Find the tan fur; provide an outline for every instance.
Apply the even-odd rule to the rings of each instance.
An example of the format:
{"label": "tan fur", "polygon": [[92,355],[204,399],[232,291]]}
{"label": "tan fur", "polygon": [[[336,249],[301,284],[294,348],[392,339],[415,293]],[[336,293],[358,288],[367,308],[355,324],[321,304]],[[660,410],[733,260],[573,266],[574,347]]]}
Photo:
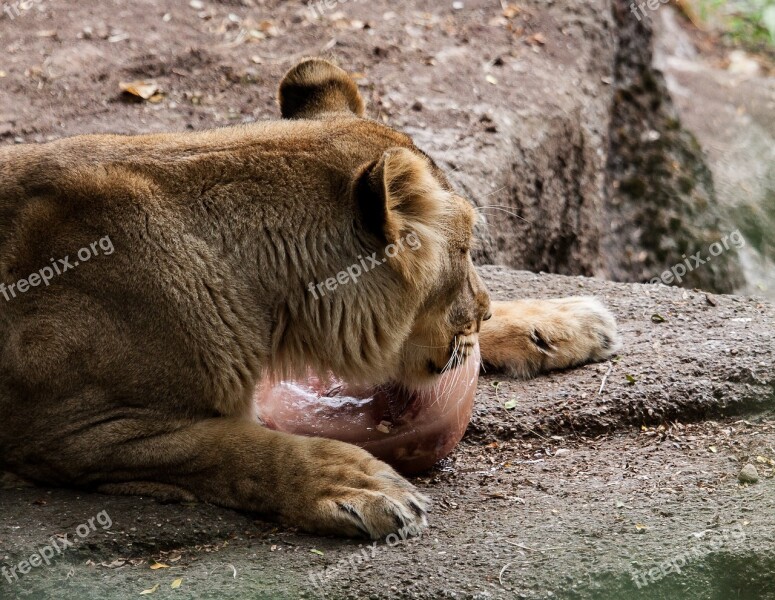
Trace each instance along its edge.
{"label": "tan fur", "polygon": [[[136,136],[81,136],[47,144],[0,148],[0,282],[6,287],[108,235],[116,251],[96,257],[8,301],[0,299],[0,468],[39,483],[78,486],[114,493],[142,493],[167,498],[201,500],[272,515],[313,532],[380,537],[406,526],[424,527],[427,499],[389,467],[358,448],[335,441],[296,437],[266,430],[253,420],[252,393],[261,378],[302,375],[308,367],[364,382],[394,378],[415,386],[432,380],[456,346],[469,353],[489,309],[489,298],[469,256],[475,212],[455,193],[439,169],[404,135],[361,116],[364,106],[356,87],[341,69],[314,58],[295,66],[281,85],[280,102],[286,120],[197,133]],[[581,300],[575,307],[554,303],[499,305],[481,333],[484,359],[524,376],[607,356],[612,350],[616,327],[603,307]],[[308,288],[373,254],[386,261],[354,282],[316,299]],[[414,234],[422,245],[387,258],[385,248],[406,238]]]}
{"label": "tan fur", "polygon": [[586,297],[548,300],[527,300],[492,303],[492,319],[483,325],[480,335],[483,357],[486,363],[515,377],[529,378],[543,372],[573,367],[592,361],[603,360],[612,356],[620,345],[615,322],[609,311],[596,298]]}

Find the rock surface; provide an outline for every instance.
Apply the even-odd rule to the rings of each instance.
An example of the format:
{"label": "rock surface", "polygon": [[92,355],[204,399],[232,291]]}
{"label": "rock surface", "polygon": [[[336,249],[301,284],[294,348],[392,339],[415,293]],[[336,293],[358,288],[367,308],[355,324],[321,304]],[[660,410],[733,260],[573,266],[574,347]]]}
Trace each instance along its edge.
{"label": "rock surface", "polygon": [[[611,117],[607,173],[608,183],[604,216],[609,225],[606,229],[603,254],[609,278],[621,281],[649,281],[675,265],[687,265],[671,277],[664,277],[665,283],[729,292],[739,289],[744,282],[737,254],[723,251],[709,258],[709,247],[734,229],[729,221],[725,222],[715,194],[712,176],[699,145],[693,135],[683,129],[662,74],[653,67],[651,17],[635,18],[630,9],[634,4],[628,0],[615,0],[613,6],[618,42],[613,76],[615,89]],[[696,254],[701,257],[703,268],[695,270],[696,263],[688,257]]]}
{"label": "rock surface", "polygon": [[707,48],[707,43],[701,35],[687,26],[673,10],[662,10],[654,21],[657,34],[656,40],[655,65],[666,73],[668,87],[678,109],[682,122],[696,134],[706,153],[708,165],[712,169],[719,202],[727,221],[744,232],[747,244],[739,253],[749,289],[775,300],[775,73],[742,74],[732,72],[729,57],[735,54],[716,50],[708,56],[698,51],[696,46]]}
{"label": "rock surface", "polygon": [[[0,41],[4,46],[0,117],[0,141],[41,141],[70,134],[105,131],[131,133],[217,126],[278,116],[273,97],[280,77],[301,56],[320,53],[334,57],[355,74],[373,116],[406,131],[453,173],[453,179],[483,211],[481,261],[537,271],[601,276],[625,281],[648,281],[722,237],[726,226],[719,217],[710,177],[697,144],[678,124],[661,75],[651,68],[651,29],[630,14],[628,0],[530,1],[514,4],[472,0],[460,4],[415,0],[401,4],[400,10],[386,0],[367,2],[327,1],[313,10],[298,1],[258,0],[181,2],[141,0],[130,4],[112,0],[89,6],[58,0],[37,0],[17,18],[0,20]],[[727,293],[742,284],[735,252],[727,252],[703,269],[688,272],[684,284]],[[120,98],[119,82],[152,79],[163,93],[149,102],[132,103]]]}

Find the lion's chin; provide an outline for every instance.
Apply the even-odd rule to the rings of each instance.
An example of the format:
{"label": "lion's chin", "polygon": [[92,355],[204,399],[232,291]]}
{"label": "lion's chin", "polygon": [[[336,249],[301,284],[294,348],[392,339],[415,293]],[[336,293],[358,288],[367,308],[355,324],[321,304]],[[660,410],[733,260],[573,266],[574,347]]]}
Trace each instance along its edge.
{"label": "lion's chin", "polygon": [[314,376],[302,381],[287,381],[276,385],[266,384],[257,389],[256,398],[259,417],[267,427],[295,434],[332,438],[358,445],[405,473],[416,473],[426,470],[450,453],[462,438],[471,417],[480,365],[479,348],[477,344],[471,354],[463,364],[442,374],[428,374],[427,378],[412,379],[412,385],[389,383],[366,389],[348,385],[334,378],[324,382]]}

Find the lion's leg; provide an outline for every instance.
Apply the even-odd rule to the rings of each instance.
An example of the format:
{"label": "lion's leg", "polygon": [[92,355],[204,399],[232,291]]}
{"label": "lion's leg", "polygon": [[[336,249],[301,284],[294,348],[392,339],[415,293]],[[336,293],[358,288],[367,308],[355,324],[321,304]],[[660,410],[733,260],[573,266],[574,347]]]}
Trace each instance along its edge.
{"label": "lion's leg", "polygon": [[551,300],[523,300],[508,302],[493,302],[491,307],[493,316],[490,320],[483,322],[480,337],[482,359],[485,364],[520,378],[529,378],[546,371],[567,368],[612,357],[620,345],[614,316],[596,299],[588,296]]}
{"label": "lion's leg", "polygon": [[[418,532],[426,523],[427,499],[390,467],[357,447],[336,441],[296,436],[271,431],[249,420],[220,418],[206,420],[151,435],[155,424],[114,422],[92,439],[71,440],[65,452],[70,470],[77,468],[82,475],[75,482],[109,493],[150,495],[168,499],[197,499],[226,507],[278,516],[285,523],[318,533],[379,538],[404,528]],[[112,440],[123,437],[127,431],[148,430],[142,437],[100,448],[94,448],[93,440]]]}

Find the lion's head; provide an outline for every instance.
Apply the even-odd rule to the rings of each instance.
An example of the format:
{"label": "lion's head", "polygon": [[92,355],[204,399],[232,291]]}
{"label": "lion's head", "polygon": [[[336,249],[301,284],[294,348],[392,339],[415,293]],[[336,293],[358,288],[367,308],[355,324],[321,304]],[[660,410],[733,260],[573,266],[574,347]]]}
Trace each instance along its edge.
{"label": "lion's head", "polygon": [[339,196],[345,213],[335,242],[337,257],[329,259],[328,276],[309,283],[302,305],[294,309],[295,316],[304,315],[306,343],[311,343],[310,328],[317,328],[313,345],[329,343],[326,352],[319,346],[314,357],[304,357],[313,368],[331,370],[345,378],[374,381],[388,377],[413,385],[432,382],[441,371],[459,366],[468,357],[476,341],[482,320],[489,318],[489,296],[474,267],[470,253],[477,214],[470,203],[456,193],[439,167],[405,135],[364,117],[364,104],[355,82],[343,70],[322,59],[306,59],[289,71],[280,85],[279,98],[283,118],[296,120],[301,131],[311,121],[326,121],[337,163],[357,165]]}

